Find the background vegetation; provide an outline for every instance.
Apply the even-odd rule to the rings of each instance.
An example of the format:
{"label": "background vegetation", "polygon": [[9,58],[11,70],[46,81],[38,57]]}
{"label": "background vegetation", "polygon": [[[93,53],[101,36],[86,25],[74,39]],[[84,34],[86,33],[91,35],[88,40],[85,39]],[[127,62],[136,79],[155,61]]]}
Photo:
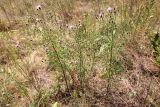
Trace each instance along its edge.
{"label": "background vegetation", "polygon": [[0,107],[118,107],[116,106],[123,107],[159,107],[160,105],[160,24],[160,4],[159,0],[114,0],[110,1],[102,0],[1,0],[0,3],[0,85]]}

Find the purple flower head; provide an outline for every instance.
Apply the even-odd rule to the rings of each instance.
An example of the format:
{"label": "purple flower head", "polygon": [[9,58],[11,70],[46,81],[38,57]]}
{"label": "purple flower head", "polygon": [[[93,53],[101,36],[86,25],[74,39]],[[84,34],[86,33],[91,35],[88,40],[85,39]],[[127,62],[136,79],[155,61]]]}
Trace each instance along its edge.
{"label": "purple flower head", "polygon": [[41,10],[42,9],[42,5],[40,4],[36,6],[36,10]]}
{"label": "purple flower head", "polygon": [[108,13],[112,13],[113,12],[113,8],[109,7],[108,6],[107,11]]}
{"label": "purple flower head", "polygon": [[102,11],[96,15],[97,20],[98,18],[102,18],[104,16],[104,12]]}

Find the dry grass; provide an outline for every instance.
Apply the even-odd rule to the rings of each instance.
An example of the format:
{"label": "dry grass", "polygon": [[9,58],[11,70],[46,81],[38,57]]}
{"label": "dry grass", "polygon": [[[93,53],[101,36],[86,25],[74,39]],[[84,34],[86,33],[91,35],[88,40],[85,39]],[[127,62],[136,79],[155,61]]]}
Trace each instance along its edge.
{"label": "dry grass", "polygon": [[[58,101],[58,107],[94,107],[143,107],[147,106],[156,107],[160,106],[160,68],[156,65],[160,64],[157,60],[158,56],[155,57],[153,52],[156,51],[152,47],[151,41],[154,37],[156,29],[160,21],[159,9],[160,5],[159,0],[122,0],[116,1],[94,0],[56,0],[52,1],[48,0],[41,0],[31,1],[31,0],[20,2],[16,0],[1,0],[0,3],[0,83],[2,84],[0,87],[0,106],[5,107],[50,107]],[[111,13],[107,8],[109,7],[114,7]]]}

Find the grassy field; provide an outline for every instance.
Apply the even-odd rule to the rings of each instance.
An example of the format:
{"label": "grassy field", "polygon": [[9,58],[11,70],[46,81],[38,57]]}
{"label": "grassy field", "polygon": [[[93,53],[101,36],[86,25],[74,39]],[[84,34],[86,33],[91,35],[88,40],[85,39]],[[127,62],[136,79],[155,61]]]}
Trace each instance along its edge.
{"label": "grassy field", "polygon": [[76,0],[0,0],[0,85],[0,107],[160,107],[160,8],[160,4],[159,0]]}

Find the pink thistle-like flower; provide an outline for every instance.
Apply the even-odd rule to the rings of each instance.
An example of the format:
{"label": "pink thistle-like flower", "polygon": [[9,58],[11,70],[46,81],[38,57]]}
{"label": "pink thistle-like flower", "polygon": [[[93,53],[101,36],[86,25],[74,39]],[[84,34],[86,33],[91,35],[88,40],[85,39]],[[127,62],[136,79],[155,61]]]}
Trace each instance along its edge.
{"label": "pink thistle-like flower", "polygon": [[42,9],[42,5],[40,4],[36,6],[36,10],[41,10]]}
{"label": "pink thistle-like flower", "polygon": [[113,8],[112,7],[108,7],[107,10],[108,13],[112,13],[113,12]]}

